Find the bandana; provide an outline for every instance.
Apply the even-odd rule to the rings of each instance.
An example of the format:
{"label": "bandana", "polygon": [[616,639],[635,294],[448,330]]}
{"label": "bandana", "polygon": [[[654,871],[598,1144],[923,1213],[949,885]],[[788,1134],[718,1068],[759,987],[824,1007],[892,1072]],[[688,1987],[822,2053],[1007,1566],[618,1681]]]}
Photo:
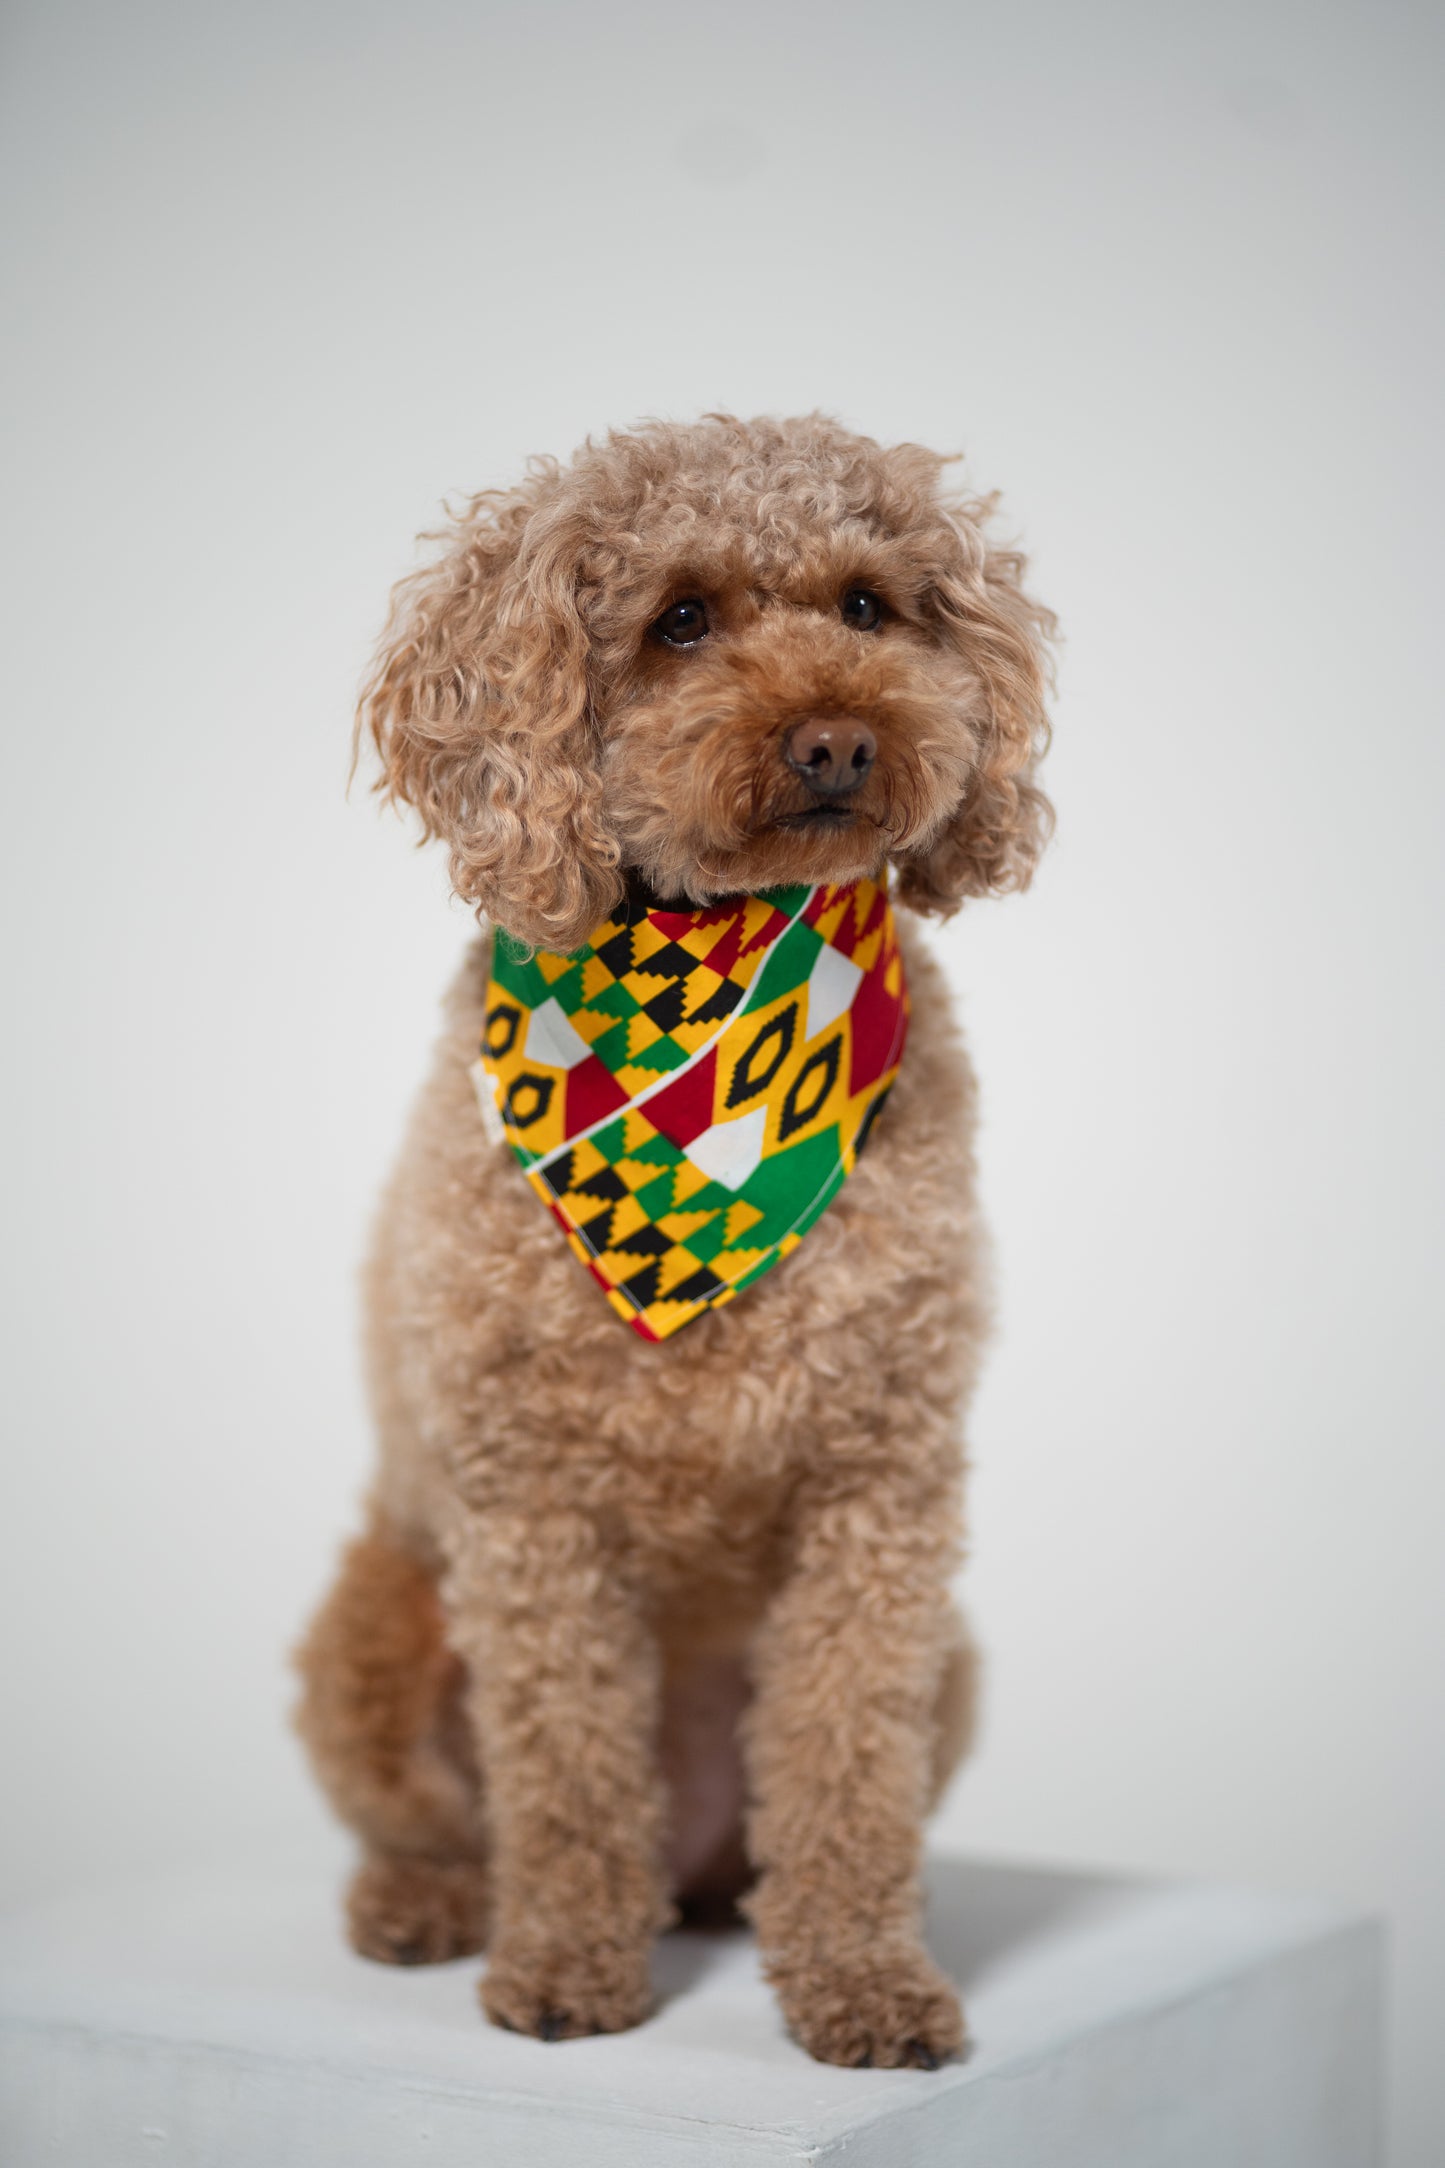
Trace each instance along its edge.
{"label": "bandana", "polygon": [[851,1172],[898,1070],[907,1026],[908,994],[886,887],[863,881],[842,886],[793,886],[685,912],[628,905],[572,954],[531,951],[496,929],[480,1059],[472,1072],[485,1119],[501,1133],[618,1315],[648,1340],[659,1341],[734,1297],[796,1248]]}

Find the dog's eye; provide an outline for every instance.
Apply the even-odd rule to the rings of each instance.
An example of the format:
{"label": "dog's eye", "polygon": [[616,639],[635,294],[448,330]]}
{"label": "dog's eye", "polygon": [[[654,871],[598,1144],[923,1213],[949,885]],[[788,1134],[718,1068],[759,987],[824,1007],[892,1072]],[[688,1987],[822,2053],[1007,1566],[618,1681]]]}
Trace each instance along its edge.
{"label": "dog's eye", "polygon": [[652,629],[657,636],[668,644],[679,647],[694,644],[705,636],[709,630],[706,610],[702,601],[694,597],[673,603],[656,621]]}
{"label": "dog's eye", "polygon": [[883,603],[876,594],[860,587],[852,587],[843,594],[840,604],[840,610],[845,623],[856,629],[870,631],[878,627],[883,617]]}

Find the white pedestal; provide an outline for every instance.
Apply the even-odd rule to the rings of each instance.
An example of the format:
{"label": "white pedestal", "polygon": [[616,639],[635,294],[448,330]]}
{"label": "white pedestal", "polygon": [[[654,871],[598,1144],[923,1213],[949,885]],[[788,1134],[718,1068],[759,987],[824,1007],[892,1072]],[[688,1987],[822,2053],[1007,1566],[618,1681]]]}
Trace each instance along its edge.
{"label": "white pedestal", "polygon": [[0,2160],[14,2168],[540,2168],[752,2168],[791,2162],[866,2168],[1366,2168],[1377,2160],[1381,1938],[1375,1924],[1325,1908],[1221,1889],[1133,1884],[939,1859],[932,1868],[932,1947],[963,1986],[975,2043],[967,2062],[935,2073],[837,2070],[815,2064],[787,2040],[746,1934],[674,1934],[658,1949],[658,2013],[630,2035],[546,2045],[487,2027],[475,2003],[476,1961],[413,1973],[367,1964],[342,1946],[335,1893],[324,1875],[259,1871],[195,1872],[86,1894],[12,1917],[0,1929]]}

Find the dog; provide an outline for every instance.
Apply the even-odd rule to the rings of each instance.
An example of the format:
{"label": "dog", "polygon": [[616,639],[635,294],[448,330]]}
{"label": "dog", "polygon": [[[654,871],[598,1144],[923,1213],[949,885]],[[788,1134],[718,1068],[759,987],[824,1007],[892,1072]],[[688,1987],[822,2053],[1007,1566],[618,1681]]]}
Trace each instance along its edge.
{"label": "dog", "polygon": [[[921,1827],[971,1735],[976,1659],[948,1591],[961,1551],[962,1421],[989,1309],[972,1170],[973,1081],[935,961],[907,920],[1027,884],[1052,820],[1035,773],[1046,744],[1051,617],[1024,589],[1024,559],[992,538],[993,501],[945,494],[943,458],[910,443],[887,449],[820,416],[778,422],[717,416],[614,434],[460,509],[431,562],[400,584],[357,724],[380,758],[380,788],[449,851],[453,889],[489,923],[450,992],[443,1035],[382,1208],[365,1281],[369,1373],[381,1454],[367,1522],[302,1646],[299,1726],[325,1793],[363,1847],[347,1904],[352,1945],[373,1959],[418,1964],[487,1949],[480,2000],[494,2023],[548,2040],[630,2028],[648,2015],[650,1943],[675,1918],[743,1908],[791,2035],[817,2059],[848,2065],[935,2067],[964,2048],[961,2007],[922,1939]],[[786,1119],[764,1089],[776,1044],[734,1061],[761,1110],[709,1129],[718,1263],[692,1257],[665,1178],[642,1256],[587,1230],[646,1202],[607,1109],[623,1087],[597,1054],[599,1018],[546,992],[570,971],[650,1017],[649,941],[674,1076],[631,1091],[626,1135],[656,1145],[662,1174],[706,1179],[648,1112],[701,1091],[699,1065],[756,1013],[758,972],[785,935],[829,953],[808,983],[819,1016],[866,985],[876,1047],[861,1094],[810,1047],[817,1019],[797,1024],[793,1101],[839,1098],[811,1223],[750,1264],[736,1172]],[[524,1131],[587,1074],[597,1088],[548,1159]],[[583,1223],[570,1135],[595,1145],[597,1222]],[[544,1068],[508,1085],[505,1067],[533,1050]]]}

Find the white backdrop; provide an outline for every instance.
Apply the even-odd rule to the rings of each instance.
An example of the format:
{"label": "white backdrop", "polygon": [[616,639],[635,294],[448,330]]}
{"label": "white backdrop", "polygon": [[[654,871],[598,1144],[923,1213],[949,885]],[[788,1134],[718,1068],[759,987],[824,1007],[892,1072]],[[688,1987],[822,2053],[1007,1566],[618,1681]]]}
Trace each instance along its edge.
{"label": "white backdrop", "polygon": [[1060,837],[1029,899],[970,909],[942,938],[985,1083],[984,1173],[999,1249],[1003,1328],[975,1421],[973,1608],[991,1660],[985,1743],[943,1817],[948,1839],[984,1851],[1329,1890],[1389,1909],[1396,1947],[1396,2162],[1433,2168],[1445,2147],[1441,1468],[1437,1366],[1441,1071],[1438,673],[1424,633],[1441,585],[1438,47],[1413,6],[827,6],[33,5],[11,9],[2,99],[13,354],[5,579],[8,1260],[4,1539],[4,1886],[20,1894],[154,1859],[298,1839],[320,1816],[283,1725],[283,1653],[351,1516],[369,1452],[354,1358],[353,1265],[466,925],[431,861],[344,784],[349,705],[389,587],[445,491],[511,478],[526,455],[644,413],[829,409],[876,434],[966,448],[973,480],[999,486],[1068,634],[1051,771]]}

